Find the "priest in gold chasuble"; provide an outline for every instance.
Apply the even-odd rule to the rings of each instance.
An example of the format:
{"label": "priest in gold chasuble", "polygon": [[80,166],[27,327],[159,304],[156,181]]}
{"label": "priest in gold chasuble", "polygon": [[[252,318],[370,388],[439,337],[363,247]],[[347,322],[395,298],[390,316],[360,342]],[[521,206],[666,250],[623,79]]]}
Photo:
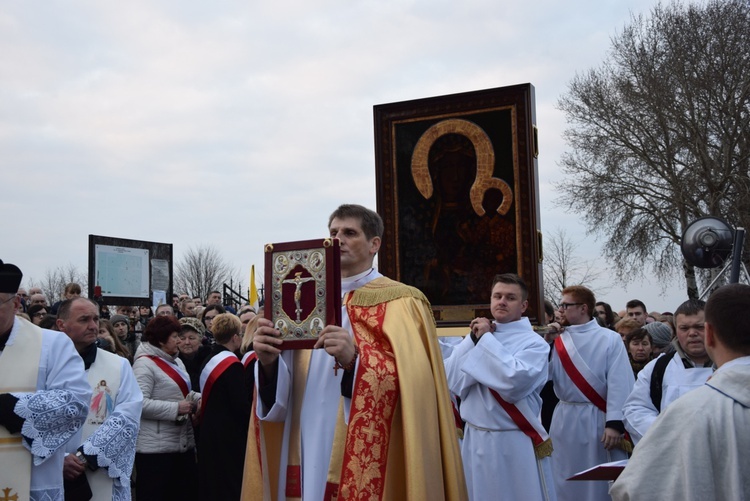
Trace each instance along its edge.
{"label": "priest in gold chasuble", "polygon": [[324,500],[372,499],[389,500],[465,500],[467,496],[457,438],[435,325],[428,301],[420,291],[382,276],[372,267],[383,233],[383,224],[378,214],[359,205],[341,205],[329,219],[330,235],[341,240],[342,326],[325,326],[313,350],[279,351],[279,332],[263,318],[255,334],[257,400],[248,440],[243,485],[243,499],[281,500],[285,499]]}

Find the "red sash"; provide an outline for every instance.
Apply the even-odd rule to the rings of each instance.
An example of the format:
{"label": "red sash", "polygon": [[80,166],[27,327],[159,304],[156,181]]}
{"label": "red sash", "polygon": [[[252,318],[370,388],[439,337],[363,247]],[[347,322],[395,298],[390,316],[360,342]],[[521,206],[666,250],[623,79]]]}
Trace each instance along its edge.
{"label": "red sash", "polygon": [[506,412],[523,433],[527,435],[531,439],[534,446],[536,447],[542,444],[545,440],[514,404],[506,401],[493,389],[489,388],[489,391],[499,404]]}
{"label": "red sash", "polygon": [[201,375],[201,412],[203,415],[213,385],[216,381],[223,373],[227,368],[236,363],[241,363],[234,353],[230,351],[223,351],[214,356],[205,366]]}
{"label": "red sash", "polygon": [[187,383],[177,370],[172,367],[171,365],[158,356],[150,355],[143,355],[150,359],[165,373],[178,385],[184,397],[186,397],[190,391]]}
{"label": "red sash", "polygon": [[464,423],[460,415],[460,412],[457,407],[455,402],[451,401],[451,406],[455,424],[459,438],[463,438]]}
{"label": "red sash", "polygon": [[606,402],[586,380],[578,370],[568,354],[561,337],[557,337],[554,342],[556,351],[560,359],[562,365],[567,375],[579,390],[602,412],[606,413]]}
{"label": "red sash", "polygon": [[251,362],[257,360],[257,354],[253,351],[254,352],[249,352],[245,354],[242,360],[243,365],[246,370],[248,366],[249,366]]}

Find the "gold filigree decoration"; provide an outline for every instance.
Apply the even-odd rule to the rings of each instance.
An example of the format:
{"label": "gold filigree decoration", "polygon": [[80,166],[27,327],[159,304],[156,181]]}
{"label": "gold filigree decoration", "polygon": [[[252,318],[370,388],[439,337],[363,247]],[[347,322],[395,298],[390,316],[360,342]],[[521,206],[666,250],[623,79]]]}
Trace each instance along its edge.
{"label": "gold filigree decoration", "polygon": [[477,170],[475,179],[470,190],[470,198],[473,209],[477,215],[482,216],[486,213],[482,204],[485,193],[492,188],[500,190],[503,195],[503,200],[497,209],[498,214],[505,215],[509,210],[513,200],[513,192],[507,182],[499,178],[492,177],[494,169],[495,159],[494,150],[490,139],[482,128],[471,122],[463,119],[448,119],[435,124],[425,131],[417,143],[413,151],[411,165],[412,177],[419,191],[426,200],[433,196],[433,186],[429,171],[428,161],[430,148],[436,140],[447,134],[454,133],[464,136],[471,141],[475,149],[477,162]]}
{"label": "gold filigree decoration", "polygon": [[271,243],[267,244],[266,244],[264,249],[265,251],[265,253],[269,253],[273,252],[273,244],[269,244]]}

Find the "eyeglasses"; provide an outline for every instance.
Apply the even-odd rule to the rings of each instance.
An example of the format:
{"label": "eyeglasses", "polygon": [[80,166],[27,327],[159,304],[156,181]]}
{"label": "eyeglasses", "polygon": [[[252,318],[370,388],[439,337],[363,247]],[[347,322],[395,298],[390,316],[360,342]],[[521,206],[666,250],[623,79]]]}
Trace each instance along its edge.
{"label": "eyeglasses", "polygon": [[559,309],[563,310],[567,310],[568,308],[572,306],[582,305],[585,303],[577,302],[575,303],[560,303],[559,308]]}
{"label": "eyeglasses", "polygon": [[0,305],[4,304],[8,302],[9,302],[17,297],[16,295],[11,295],[8,299],[0,301]]}

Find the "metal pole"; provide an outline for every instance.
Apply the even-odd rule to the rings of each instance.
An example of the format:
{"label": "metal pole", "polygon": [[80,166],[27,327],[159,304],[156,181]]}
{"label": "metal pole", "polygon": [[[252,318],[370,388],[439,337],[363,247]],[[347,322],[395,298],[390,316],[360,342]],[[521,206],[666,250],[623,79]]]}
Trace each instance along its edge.
{"label": "metal pole", "polygon": [[744,242],[745,234],[744,228],[738,227],[735,231],[735,237],[733,247],[733,254],[732,265],[730,274],[729,283],[733,284],[739,282],[739,277],[741,266],[741,260]]}

